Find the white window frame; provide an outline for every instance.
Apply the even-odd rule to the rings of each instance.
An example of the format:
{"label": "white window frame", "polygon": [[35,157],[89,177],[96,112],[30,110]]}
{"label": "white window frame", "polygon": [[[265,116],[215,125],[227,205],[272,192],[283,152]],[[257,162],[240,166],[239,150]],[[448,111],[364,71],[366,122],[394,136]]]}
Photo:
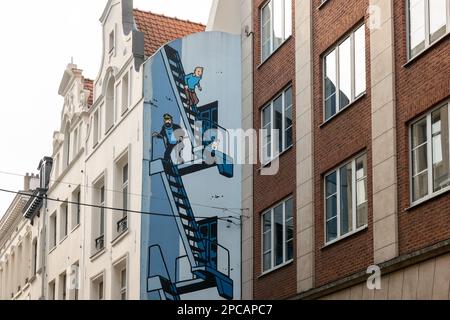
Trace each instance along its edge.
{"label": "white window frame", "polygon": [[[322,58],[322,73],[323,71],[322,81],[323,93],[322,91],[323,109],[323,121],[326,122],[332,119],[342,111],[344,110],[361,97],[365,95],[367,91],[367,79],[364,79],[365,85],[365,90],[356,96],[356,76],[355,72],[356,68],[355,41],[355,34],[362,26],[364,29],[364,43],[365,55],[367,59],[366,33],[365,22],[352,29],[342,40],[341,40],[331,48],[326,51]],[[351,95],[349,103],[345,106],[341,107],[340,104],[340,54],[339,46],[350,38],[351,70]],[[336,81],[336,112],[328,118],[326,116],[326,58],[335,50],[336,60],[335,65]],[[364,64],[366,77],[367,77],[367,63]]]}
{"label": "white window frame", "polygon": [[72,149],[74,150],[72,152],[73,156],[73,160],[78,155],[79,149],[79,133],[78,131],[79,129],[77,125],[74,130],[72,135],[73,135]]}
{"label": "white window frame", "polygon": [[[288,242],[295,242],[295,224],[294,227],[294,231],[293,238],[290,240],[287,239],[286,224],[288,222],[286,219],[286,204],[290,199],[293,204],[293,211],[292,216],[289,220],[294,220],[295,212],[295,208],[294,201],[293,197],[288,197],[275,205],[261,214],[261,269],[263,275],[274,271],[285,266],[295,260],[295,252],[293,252],[293,258],[288,260],[287,259],[287,246]],[[275,266],[275,259],[276,259],[274,251],[275,251],[275,228],[274,209],[281,205],[283,206],[283,262],[279,265]],[[264,252],[264,218],[266,214],[271,214],[271,247],[270,251],[271,257],[271,266],[268,270],[264,270],[264,255],[270,252],[268,251]]]}
{"label": "white window frame", "polygon": [[105,239],[106,233],[106,208],[105,210],[106,204],[106,189],[105,184],[104,184],[100,186],[99,191],[99,202],[100,210],[99,231],[99,237],[104,237]]}
{"label": "white window frame", "polygon": [[[268,143],[265,143],[265,131],[263,134],[261,146],[262,146],[262,164],[266,165],[275,159],[281,154],[285,152],[289,149],[294,145],[294,131],[292,130],[291,144],[287,146],[286,135],[286,131],[291,128],[293,129],[293,123],[291,127],[286,128],[286,113],[287,109],[291,108],[292,117],[294,117],[293,107],[294,105],[293,87],[289,85],[279,94],[273,99],[264,107],[260,110],[261,116],[261,126],[264,130],[264,111],[270,107],[270,131],[271,135],[270,139],[271,149],[270,157],[266,158],[267,152],[267,147]],[[281,97],[282,97],[282,129],[280,133],[282,136],[282,151],[279,151],[278,140],[279,139],[275,139],[275,131],[274,127],[275,123],[274,108],[274,101]],[[290,106],[286,106],[286,92],[291,88],[291,99],[292,103]],[[275,143],[278,147],[278,149],[275,148]]]}
{"label": "white window frame", "polygon": [[95,110],[93,117],[93,146],[94,148],[99,144],[101,135],[101,107],[100,107]]}
{"label": "white window frame", "polygon": [[68,281],[67,273],[65,272],[59,276],[60,286],[59,286],[61,290],[60,297],[61,295],[61,300],[64,301],[68,300],[68,292],[67,279]]}
{"label": "white window frame", "polygon": [[83,129],[83,123],[80,123],[79,126],[78,134],[79,134],[78,144],[77,149],[78,147],[78,151],[79,151],[84,147],[82,139],[83,139],[82,131]]}
{"label": "white window frame", "polygon": [[55,279],[51,281],[50,281],[48,285],[48,296],[49,300],[51,300],[55,301],[56,299],[56,279]]}
{"label": "white window frame", "polygon": [[[106,206],[108,200],[107,197],[107,170],[105,170],[92,182],[92,189],[93,191],[91,195],[92,202],[99,206],[95,208],[91,208],[91,223],[94,226],[91,228],[92,246],[91,250],[94,256],[106,248],[107,234],[107,210],[103,208]],[[104,245],[103,249],[97,250],[95,240],[102,236],[103,236]],[[104,223],[103,230],[100,230],[101,219],[101,215],[102,209],[104,212]],[[104,188],[104,202],[101,201],[101,189]]]}
{"label": "white window frame", "polygon": [[73,232],[81,223],[81,186],[78,186],[72,194],[72,203],[71,222],[72,220],[73,224],[71,228]]}
{"label": "white window frame", "polygon": [[[444,108],[447,104],[448,117],[450,123],[450,101],[445,102],[440,104],[436,107],[431,110],[425,115],[412,122],[409,127],[409,137],[408,141],[409,161],[409,168],[410,200],[411,206],[415,206],[419,204],[427,201],[437,196],[450,190],[450,186],[445,187],[437,191],[434,191],[433,178],[433,152],[432,145],[433,141],[432,128],[432,114],[441,108]],[[412,155],[413,151],[420,147],[427,143],[427,165],[428,194],[424,197],[415,201],[414,201],[413,178],[413,159]],[[419,146],[412,148],[413,126],[417,123],[421,121],[426,118],[427,125],[427,141]],[[449,142],[450,140],[450,127],[449,129]],[[416,176],[420,175],[419,172]]]}
{"label": "white window frame", "polygon": [[[130,93],[131,89],[130,80],[130,72],[127,71],[123,76],[121,82],[121,90],[122,90],[120,106],[120,114],[123,116],[129,109],[131,104]],[[126,79],[126,82],[127,95],[126,100],[126,105],[124,105],[124,91],[125,87],[124,85]]]}
{"label": "white window frame", "polygon": [[[368,168],[365,168],[366,174],[365,178],[357,179],[356,172],[356,161],[365,155],[367,160],[367,153],[363,152],[347,162],[343,163],[334,169],[326,173],[323,180],[324,192],[324,240],[325,245],[330,245],[358,232],[367,228],[368,224],[367,223],[357,229],[357,182],[367,178]],[[340,175],[340,171],[344,166],[348,166],[350,163],[352,167],[352,230],[344,234],[341,234],[341,212]],[[336,217],[337,221],[337,235],[336,239],[328,241],[327,236],[327,200],[336,194],[337,202],[337,213]],[[327,177],[335,173],[336,173],[336,193],[328,197],[327,196]],[[366,201],[368,205],[368,191],[366,187]]]}
{"label": "white window frame", "polygon": [[407,47],[407,56],[409,61],[420,55],[424,52],[430,47],[434,44],[438,42],[450,33],[450,5],[447,0],[446,13],[446,33],[440,37],[431,42],[430,27],[430,11],[429,0],[424,0],[425,6],[425,21],[424,19],[425,27],[425,40],[424,38],[425,44],[424,49],[412,56],[411,40],[410,33],[411,33],[410,26],[411,17],[410,12],[410,6],[411,0],[406,0],[406,13]]}
{"label": "white window frame", "polygon": [[[283,14],[282,18],[283,38],[282,42],[280,44],[277,48],[274,48],[274,9],[273,4],[274,0],[269,0],[259,9],[260,21],[260,26],[261,40],[260,38],[261,49],[260,53],[261,57],[261,62],[264,62],[270,58],[277,49],[281,47],[292,35],[293,22],[294,20],[292,16],[291,23],[291,31],[289,36],[286,36],[286,9],[285,5],[286,1],[292,1],[290,0],[286,0],[282,1],[283,5],[283,11],[282,9]],[[268,6],[270,6],[270,11],[271,15],[269,20],[270,36],[269,42],[270,50],[269,54],[265,58],[263,55],[263,45],[264,41],[263,36],[263,10]]]}
{"label": "white window frame", "polygon": [[114,28],[109,32],[108,37],[108,52],[109,54],[113,54],[115,52],[116,44],[116,28],[114,25]]}
{"label": "white window frame", "polygon": [[68,236],[70,231],[69,222],[69,211],[68,200],[65,200],[61,206],[59,211],[60,213],[59,224],[60,222],[60,237],[59,241],[60,243],[64,241]]}
{"label": "white window frame", "polygon": [[114,91],[114,100],[113,104],[114,106],[114,118],[113,123],[111,127],[106,133],[108,133],[116,124],[119,120],[119,118],[122,113],[121,111],[122,109],[121,103],[122,99],[122,94],[121,90],[122,86],[122,80],[121,80],[115,84]]}
{"label": "white window frame", "polygon": [[[127,161],[122,167],[122,183],[121,187],[122,201],[123,217],[124,218],[128,216],[129,202],[129,192],[130,194],[129,185],[129,179],[130,175],[129,164]],[[123,175],[125,167],[127,167],[127,179],[128,180],[124,181],[124,177]],[[127,199],[126,208],[125,205],[123,202],[123,198],[125,194]],[[127,190],[126,194],[124,193],[125,189]]]}
{"label": "white window frame", "polygon": [[[98,289],[98,300],[101,301],[105,300],[105,285],[104,278],[103,278],[97,283]],[[101,291],[100,288],[100,283],[101,285]]]}
{"label": "white window frame", "polygon": [[[123,300],[127,300],[128,298],[128,271],[126,266],[120,270],[120,297],[123,301],[122,296],[125,295],[125,299]],[[122,280],[125,280],[125,285],[123,288],[122,284]],[[124,271],[125,273],[125,279],[122,278],[123,274]]]}
{"label": "white window frame", "polygon": [[51,232],[49,232],[49,251],[51,251],[57,247],[58,243],[58,231],[57,233],[58,225],[58,215],[56,210],[54,213],[49,216],[49,223]]}

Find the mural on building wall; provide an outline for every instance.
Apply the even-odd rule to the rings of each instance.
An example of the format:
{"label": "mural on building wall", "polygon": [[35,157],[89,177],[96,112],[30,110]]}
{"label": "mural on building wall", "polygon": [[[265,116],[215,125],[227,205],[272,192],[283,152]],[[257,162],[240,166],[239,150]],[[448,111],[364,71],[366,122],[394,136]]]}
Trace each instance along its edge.
{"label": "mural on building wall", "polygon": [[144,145],[143,210],[156,214],[142,217],[141,259],[141,294],[143,299],[179,300],[186,299],[240,299],[241,215],[241,174],[233,156],[237,148],[230,137],[230,130],[241,127],[240,50],[240,37],[218,32],[196,34],[167,44],[144,64]]}

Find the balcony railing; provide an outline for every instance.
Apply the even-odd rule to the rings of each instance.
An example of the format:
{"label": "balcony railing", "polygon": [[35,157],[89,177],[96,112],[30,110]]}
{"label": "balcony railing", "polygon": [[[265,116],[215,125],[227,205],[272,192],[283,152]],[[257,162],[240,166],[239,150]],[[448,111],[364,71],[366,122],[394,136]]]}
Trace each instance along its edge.
{"label": "balcony railing", "polygon": [[121,234],[127,231],[128,229],[128,218],[127,216],[117,222],[117,230],[118,234]]}
{"label": "balcony railing", "polygon": [[102,236],[101,236],[95,240],[95,247],[97,251],[99,251],[103,249],[105,245],[105,238],[103,234]]}

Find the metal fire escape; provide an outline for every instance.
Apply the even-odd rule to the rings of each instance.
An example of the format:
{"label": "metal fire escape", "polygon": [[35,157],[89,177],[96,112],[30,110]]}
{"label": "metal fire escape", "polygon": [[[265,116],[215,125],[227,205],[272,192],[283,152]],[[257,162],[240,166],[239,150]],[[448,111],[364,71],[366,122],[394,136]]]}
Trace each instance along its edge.
{"label": "metal fire escape", "polygon": [[[184,88],[185,74],[178,51],[167,45],[162,52],[163,57],[176,98],[182,120],[194,153],[193,161],[178,166],[171,161],[153,157],[150,167],[150,176],[159,175],[163,181],[186,255],[177,259],[175,274],[178,278],[178,262],[185,258],[189,263],[193,277],[192,279],[181,281],[170,277],[161,247],[157,245],[149,248],[149,257],[158,256],[163,263],[165,270],[164,274],[153,276],[149,266],[149,275],[147,289],[149,293],[158,293],[161,300],[179,300],[181,295],[212,288],[217,288],[219,295],[226,299],[233,299],[233,281],[230,277],[230,251],[217,242],[217,219],[212,218],[207,221],[197,221],[188,196],[182,177],[191,174],[217,166],[220,174],[229,178],[233,177],[233,160],[226,154],[212,147],[211,143],[218,137],[211,136],[205,137],[204,128],[196,128],[196,121],[200,120],[207,123],[217,131],[221,130],[226,136],[228,132],[210,119],[199,119],[198,114],[189,107]],[[202,156],[206,153],[210,154],[215,160],[212,164]],[[208,230],[214,229],[215,238]],[[223,260],[226,264],[220,264]]]}

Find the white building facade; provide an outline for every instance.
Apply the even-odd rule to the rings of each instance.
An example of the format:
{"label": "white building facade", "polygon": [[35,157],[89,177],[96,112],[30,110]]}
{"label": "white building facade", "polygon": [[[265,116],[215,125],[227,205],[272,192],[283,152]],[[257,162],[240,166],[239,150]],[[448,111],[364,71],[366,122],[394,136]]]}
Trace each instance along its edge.
{"label": "white building facade", "polygon": [[43,257],[42,252],[39,252],[40,244],[40,232],[42,224],[42,219],[36,218],[32,226],[28,220],[23,217],[23,210],[26,206],[32,192],[39,184],[39,176],[27,175],[24,180],[24,187],[22,191],[15,196],[9,208],[0,221],[0,300],[34,300],[39,299],[42,295],[42,283]]}
{"label": "white building facade", "polygon": [[[103,32],[103,49],[100,70],[95,80],[86,79],[79,68],[72,63],[68,65],[63,75],[58,92],[64,99],[60,128],[53,135],[53,166],[45,201],[41,202],[42,208],[33,213],[33,223],[23,217],[31,197],[24,195],[17,196],[0,224],[0,288],[1,299],[98,300],[136,300],[141,298],[141,252],[141,215],[142,201],[148,200],[141,194],[144,151],[143,134],[144,104],[143,73],[143,62],[165,43],[192,33],[204,31],[204,26],[185,21],[152,14],[134,9],[132,0],[109,0],[100,20]],[[215,1],[208,27],[209,31],[217,30],[238,33],[240,28],[229,22],[228,27],[220,13],[239,10],[238,1],[227,2]],[[151,28],[152,24],[174,29],[167,33],[159,33]],[[26,191],[32,194],[33,186],[28,186]]]}

